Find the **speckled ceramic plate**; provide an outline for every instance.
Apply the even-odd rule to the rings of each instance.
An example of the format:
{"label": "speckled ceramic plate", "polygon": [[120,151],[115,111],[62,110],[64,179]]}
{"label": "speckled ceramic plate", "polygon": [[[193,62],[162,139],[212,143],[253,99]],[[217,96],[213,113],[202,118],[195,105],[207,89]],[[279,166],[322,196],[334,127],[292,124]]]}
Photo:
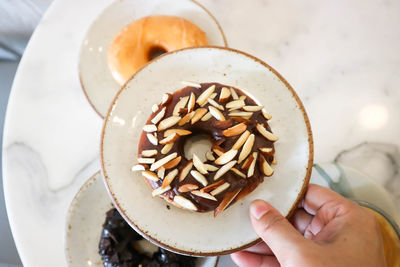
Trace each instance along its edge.
{"label": "speckled ceramic plate", "polygon": [[[304,107],[292,88],[281,75],[261,60],[242,52],[226,48],[210,47],[186,49],[166,54],[156,59],[138,72],[121,90],[115,98],[106,118],[102,134],[101,151],[102,168],[107,186],[114,203],[121,213],[134,228],[144,236],[158,245],[180,253],[192,255],[210,255],[227,254],[255,244],[259,239],[253,230],[248,215],[248,206],[253,199],[264,199],[270,202],[284,215],[290,214],[303,193],[309,180],[313,158],[313,144],[310,126]],[[150,190],[140,173],[134,173],[129,170],[137,158],[137,148],[141,130],[151,112],[151,107],[155,102],[159,102],[163,93],[172,92],[184,87],[180,81],[209,82],[217,82],[241,89],[254,99],[266,107],[273,118],[270,122],[271,127],[280,139],[275,143],[277,162],[274,175],[263,182],[249,195],[234,204],[215,218],[212,212],[204,213],[195,213],[173,207],[167,210],[165,201],[157,197],[153,198]]]}
{"label": "speckled ceramic plate", "polygon": [[140,18],[151,15],[173,15],[185,18],[200,27],[206,34],[211,45],[227,46],[225,37],[219,24],[209,11],[195,1],[191,0],[121,0],[116,1],[103,11],[90,27],[83,42],[80,55],[79,68],[80,78],[82,87],[89,101],[97,113],[102,117],[106,115],[109,105],[121,86],[113,78],[109,70],[107,62],[107,52],[110,44],[113,39],[124,26]]}
{"label": "speckled ceramic plate", "polygon": [[[65,241],[65,246],[67,261],[70,267],[94,266],[103,267],[102,261],[98,251],[98,246],[106,212],[113,207],[106,190],[103,182],[101,173],[97,172],[83,185],[73,200],[70,206],[67,217],[67,225]],[[218,257],[201,257],[196,260],[196,267],[216,267]],[[141,241],[140,247],[152,252],[158,248],[146,241]]]}

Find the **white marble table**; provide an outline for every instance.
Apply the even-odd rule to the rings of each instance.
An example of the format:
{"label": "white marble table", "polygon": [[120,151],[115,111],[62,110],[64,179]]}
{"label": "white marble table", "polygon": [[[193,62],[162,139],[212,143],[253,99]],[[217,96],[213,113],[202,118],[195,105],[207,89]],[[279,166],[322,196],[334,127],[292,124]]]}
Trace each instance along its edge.
{"label": "white marble table", "polygon": [[[400,28],[400,1],[394,0],[286,1],[255,0],[246,2],[241,0],[199,1],[216,16],[225,32],[230,47],[246,51],[259,57],[277,69],[294,87],[303,101],[310,117],[315,143],[315,162],[325,162],[335,160],[347,163],[366,172],[388,187],[399,188],[400,178],[398,173],[400,162],[396,145],[400,145]],[[85,32],[91,22],[112,0],[56,0],[49,9],[30,41],[16,76],[8,106],[3,145],[4,188],[8,213],[15,241],[24,266],[65,266],[63,239],[67,208],[77,190],[87,178],[100,168],[98,152],[102,122],[87,102],[79,84],[77,69],[79,48]],[[342,151],[365,141],[389,143],[385,145],[377,144],[356,149],[358,154],[347,153],[335,158]],[[224,266],[230,266],[225,257]]]}

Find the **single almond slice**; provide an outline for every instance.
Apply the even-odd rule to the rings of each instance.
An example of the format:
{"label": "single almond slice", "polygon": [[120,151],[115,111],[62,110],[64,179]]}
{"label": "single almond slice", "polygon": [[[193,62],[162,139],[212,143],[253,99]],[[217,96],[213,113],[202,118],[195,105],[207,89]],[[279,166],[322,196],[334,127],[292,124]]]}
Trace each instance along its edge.
{"label": "single almond slice", "polygon": [[158,145],[158,140],[155,134],[148,133],[147,136],[148,139],[150,143],[154,145]]}
{"label": "single almond slice", "polygon": [[174,143],[170,143],[166,144],[161,150],[161,153],[165,155],[166,154],[172,149]]}
{"label": "single almond slice", "polygon": [[193,109],[195,105],[195,95],[192,91],[191,93],[190,96],[188,103],[188,107],[187,105],[188,112],[194,111],[193,110]]}
{"label": "single almond slice", "polygon": [[268,177],[272,175],[274,172],[274,170],[272,168],[268,163],[264,156],[260,154],[259,159],[260,157],[260,169],[264,175],[268,176]]}
{"label": "single almond slice", "polygon": [[214,177],[214,180],[216,180],[220,178],[221,177],[233,167],[237,162],[236,160],[229,162],[221,167],[216,173]]}
{"label": "single almond slice", "polygon": [[222,121],[216,120],[218,121],[214,121],[213,120],[212,125],[214,128],[223,130],[228,128],[232,126],[233,124],[234,123],[230,120],[226,120]]}
{"label": "single almond slice", "polygon": [[170,185],[174,179],[177,175],[178,173],[178,169],[173,169],[175,170],[170,171],[165,177],[163,181],[162,186],[161,186],[163,189]]}
{"label": "single almond slice", "polygon": [[218,170],[219,168],[213,165],[209,164],[204,164],[206,167],[207,171],[213,172]]}
{"label": "single almond slice", "polygon": [[157,124],[165,115],[166,107],[164,107],[152,118],[151,122],[154,124]]}
{"label": "single almond slice", "polygon": [[153,104],[152,108],[152,112],[154,113],[158,111],[159,107],[158,104]]}
{"label": "single almond slice", "polygon": [[266,110],[265,109],[264,107],[261,111],[261,112],[265,119],[270,120],[272,117],[272,115],[268,114]]}
{"label": "single almond slice", "polygon": [[240,123],[227,129],[222,132],[223,135],[227,137],[230,137],[238,135],[244,132],[247,128],[246,124],[242,123]]}
{"label": "single almond slice", "polygon": [[231,92],[228,88],[224,87],[221,90],[220,96],[219,98],[219,102],[222,103],[226,102],[230,97],[231,96]]}
{"label": "single almond slice", "polygon": [[142,164],[151,164],[155,162],[155,159],[153,158],[138,158],[138,162]]}
{"label": "single almond slice", "polygon": [[201,121],[208,121],[211,117],[212,119],[212,116],[210,112],[207,112],[201,119]]}
{"label": "single almond slice", "polygon": [[201,85],[197,83],[188,81],[181,81],[181,82],[183,85],[197,88],[201,88]]}
{"label": "single almond slice", "polygon": [[275,152],[274,148],[272,147],[262,147],[264,148],[259,148],[260,152],[265,156],[269,156],[274,154]]}
{"label": "single almond slice", "polygon": [[248,170],[250,166],[254,159],[255,158],[251,155],[249,155],[244,162],[241,167],[242,170]]}
{"label": "single almond slice", "polygon": [[172,187],[168,186],[164,188],[160,187],[152,191],[152,195],[153,197],[159,195],[160,195],[170,190],[171,188]]}
{"label": "single almond slice", "polygon": [[251,152],[252,148],[254,144],[255,139],[255,135],[253,134],[251,134],[247,139],[243,146],[241,153],[239,154],[238,163],[240,164]]}
{"label": "single almond slice", "polygon": [[214,117],[218,120],[220,121],[224,121],[225,119],[224,115],[216,108],[212,106],[208,106],[209,111],[213,117]]}
{"label": "single almond slice", "polygon": [[230,171],[231,171],[243,178],[246,178],[246,175],[239,170],[235,168],[231,168]]}
{"label": "single almond slice", "polygon": [[145,169],[146,168],[142,165],[140,164],[136,164],[138,165],[135,165],[131,167],[131,171],[135,172],[138,171],[144,171]]}
{"label": "single almond slice", "polygon": [[180,174],[179,179],[180,182],[184,180],[187,176],[191,170],[193,166],[193,162],[191,159],[190,162],[189,160],[181,170]]}
{"label": "single almond slice", "polygon": [[179,122],[181,118],[182,117],[176,116],[171,116],[161,121],[158,126],[158,131],[161,131],[169,128],[173,126]]}
{"label": "single almond slice", "polygon": [[214,196],[219,194],[226,190],[226,189],[230,187],[230,184],[227,182],[226,182],[222,184],[210,192],[210,194]]}
{"label": "single almond slice", "polygon": [[193,111],[191,112],[186,114],[178,123],[179,126],[182,126],[187,123],[192,119],[195,114],[195,112]]}
{"label": "single almond slice", "polygon": [[172,98],[172,95],[168,93],[164,93],[166,94],[163,94],[162,98],[161,105],[165,106],[166,105],[170,102],[171,102]]}
{"label": "single almond slice", "polygon": [[167,170],[171,169],[177,166],[180,162],[182,157],[180,156],[178,157],[177,157],[174,159],[163,165],[163,169],[164,168]]}
{"label": "single almond slice", "polygon": [[231,149],[220,156],[213,162],[218,165],[223,165],[231,161],[237,154],[238,150],[235,150]]}
{"label": "single almond slice", "polygon": [[164,145],[175,142],[179,137],[180,136],[176,133],[173,133],[169,135],[168,136],[161,140],[160,141],[159,143],[162,145]]}
{"label": "single almond slice", "polygon": [[238,100],[239,98],[236,92],[233,88],[230,88],[230,90],[232,97],[234,100]]}
{"label": "single almond slice", "polygon": [[244,106],[242,109],[245,111],[254,112],[259,111],[264,108],[262,107],[264,106]]}
{"label": "single almond slice", "polygon": [[267,139],[273,142],[278,140],[279,138],[275,135],[269,131],[264,127],[265,126],[261,124],[257,124],[257,127],[256,127],[259,133],[265,137]]}
{"label": "single almond slice", "polygon": [[246,112],[236,111],[232,111],[234,112],[230,112],[228,115],[231,117],[242,117],[248,119],[252,116],[253,113],[251,112]]}
{"label": "single almond slice", "polygon": [[277,160],[276,157],[273,157],[273,159],[271,163],[271,164],[276,165],[277,164]]}
{"label": "single almond slice", "polygon": [[225,182],[222,178],[221,180],[220,180],[200,189],[201,191],[205,192],[209,192],[221,185]]}
{"label": "single almond slice", "polygon": [[157,171],[157,175],[160,179],[164,179],[165,173],[165,169],[164,167],[160,167]]}
{"label": "single almond slice", "polygon": [[195,110],[195,113],[191,120],[191,124],[193,125],[194,124],[198,121],[207,113],[207,109],[205,108],[199,108]]}
{"label": "single almond slice", "polygon": [[257,159],[256,161],[258,153],[259,152],[253,152],[252,157],[253,155],[254,160],[251,163],[248,169],[247,176],[248,177],[249,177],[253,176],[255,168],[255,166]]}
{"label": "single almond slice", "polygon": [[217,145],[213,145],[212,147],[212,151],[218,156],[220,156],[226,152],[226,151],[219,146]]}
{"label": "single almond slice", "polygon": [[177,157],[177,153],[175,152],[176,153],[172,153],[165,157],[160,159],[152,164],[150,168],[151,171],[153,171],[157,169],[165,164],[170,161]]}
{"label": "single almond slice", "polygon": [[246,131],[241,134],[241,135],[237,140],[233,146],[232,149],[239,150],[246,141],[248,138],[250,134],[250,133],[247,129]]}
{"label": "single almond slice", "polygon": [[150,125],[146,125],[143,127],[143,131],[148,132],[148,133],[157,131],[157,129],[156,125],[152,124],[148,124]]}
{"label": "single almond slice", "polygon": [[239,188],[234,191],[225,193],[225,194],[221,202],[218,207],[214,210],[214,217],[218,216],[218,214],[219,214],[226,209],[229,205],[234,200],[241,190],[241,188]]}
{"label": "single almond slice", "polygon": [[178,101],[173,110],[173,116],[179,116],[180,109],[185,107],[189,99],[189,96],[184,96],[186,97],[183,97]]}
{"label": "single almond slice", "polygon": [[180,129],[169,129],[164,132],[164,137],[171,135],[174,133],[175,133],[180,136],[183,136],[192,134],[192,132],[188,130]]}
{"label": "single almond slice", "polygon": [[194,205],[191,201],[180,195],[176,195],[173,200],[174,202],[183,208],[194,211],[197,211],[198,209],[195,204]]}
{"label": "single almond slice", "polygon": [[158,181],[159,179],[159,178],[156,173],[155,173],[151,171],[142,171],[142,176],[146,178],[147,179],[154,181]]}
{"label": "single almond slice", "polygon": [[191,194],[204,198],[215,201],[217,201],[217,199],[213,196],[205,192],[198,190],[193,190],[195,191],[191,191]]}
{"label": "single almond slice", "polygon": [[245,106],[245,102],[243,100],[239,99],[237,100],[235,100],[227,103],[225,106],[227,109],[239,109]]}
{"label": "single almond slice", "polygon": [[144,157],[153,157],[157,155],[158,151],[156,150],[144,150],[141,152],[141,156]]}
{"label": "single almond slice", "polygon": [[210,98],[207,99],[207,100],[209,104],[210,104],[216,108],[220,110],[224,110],[224,107],[221,105],[217,103],[217,102]]}
{"label": "single almond slice", "polygon": [[190,174],[200,183],[204,186],[207,186],[208,183],[207,180],[204,175],[203,175],[199,172],[195,170],[192,170],[191,172],[190,170]]}
{"label": "single almond slice", "polygon": [[239,99],[244,101],[247,97],[244,95],[243,95],[239,97]]}
{"label": "single almond slice", "polygon": [[199,186],[195,184],[186,184],[179,186],[178,191],[178,192],[182,193],[189,192],[193,190],[195,190],[199,188]]}
{"label": "single almond slice", "polygon": [[208,174],[208,172],[205,166],[204,167],[204,163],[200,160],[196,154],[193,154],[193,163],[196,169],[202,174]]}
{"label": "single almond slice", "polygon": [[212,153],[211,151],[207,151],[205,154],[207,160],[212,161],[216,160],[215,159],[215,158]]}
{"label": "single almond slice", "polygon": [[196,102],[196,103],[200,105],[200,106],[205,103],[212,93],[214,93],[215,87],[215,85],[213,85],[211,86],[204,91],[198,98]]}
{"label": "single almond slice", "polygon": [[242,122],[246,124],[247,125],[251,125],[255,124],[255,122],[251,120],[241,117],[236,117],[234,116],[229,118],[235,122],[242,123]]}

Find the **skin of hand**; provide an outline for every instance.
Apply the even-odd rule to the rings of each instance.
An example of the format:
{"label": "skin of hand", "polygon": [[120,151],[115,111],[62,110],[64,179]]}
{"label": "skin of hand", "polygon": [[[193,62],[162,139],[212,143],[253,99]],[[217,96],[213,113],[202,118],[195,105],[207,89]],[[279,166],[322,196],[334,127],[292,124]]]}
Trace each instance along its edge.
{"label": "skin of hand", "polygon": [[257,245],[231,255],[232,260],[239,266],[254,267],[272,267],[279,266],[292,267],[305,266],[309,267],[332,266],[348,267],[361,266],[374,266],[381,267],[386,266],[381,235],[378,224],[373,214],[368,212],[357,204],[326,188],[310,184],[304,198],[292,217],[290,222],[268,203],[261,200],[254,200],[250,206],[250,218],[255,231],[263,241]]}

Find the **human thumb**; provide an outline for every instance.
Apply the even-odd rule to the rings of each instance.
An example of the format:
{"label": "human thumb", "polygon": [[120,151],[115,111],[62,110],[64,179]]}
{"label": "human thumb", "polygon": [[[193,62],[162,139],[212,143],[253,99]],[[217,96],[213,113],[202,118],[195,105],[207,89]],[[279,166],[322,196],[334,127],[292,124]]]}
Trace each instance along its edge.
{"label": "human thumb", "polygon": [[293,252],[302,247],[307,240],[290,224],[288,220],[279,213],[276,209],[266,202],[262,200],[254,200],[250,206],[250,216],[253,227],[255,231],[271,249],[274,254],[278,259],[278,261],[287,257],[289,253]]}

